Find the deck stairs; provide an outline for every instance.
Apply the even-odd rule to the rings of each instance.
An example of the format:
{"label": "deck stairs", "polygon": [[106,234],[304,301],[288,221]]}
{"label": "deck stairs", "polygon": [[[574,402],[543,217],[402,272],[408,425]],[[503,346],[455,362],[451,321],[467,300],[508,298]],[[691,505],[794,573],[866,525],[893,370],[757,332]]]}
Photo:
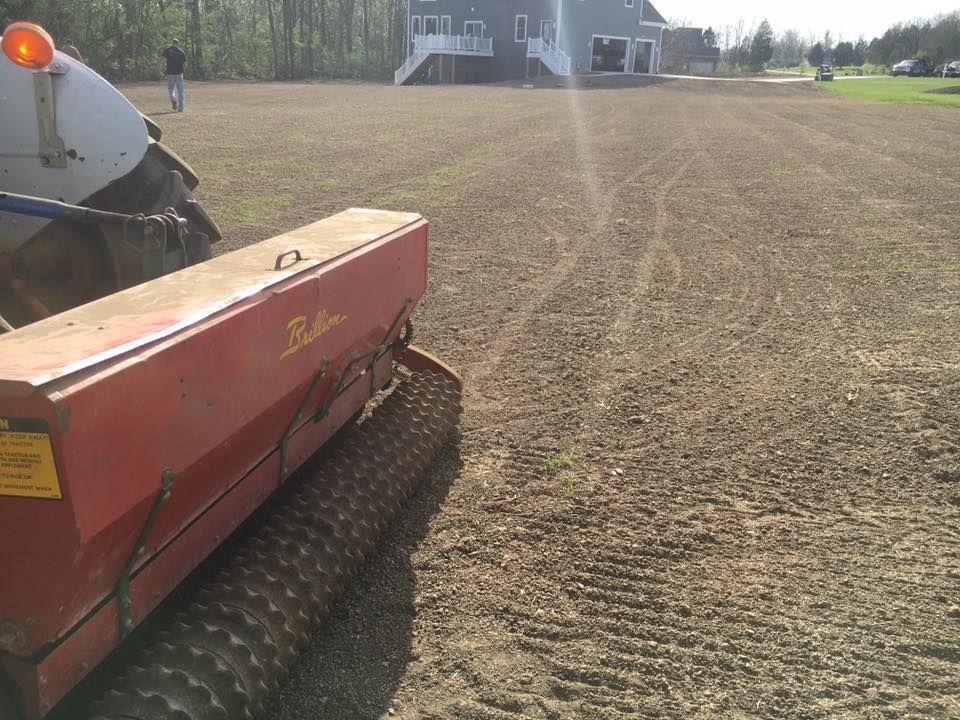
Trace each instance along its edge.
{"label": "deck stairs", "polygon": [[395,71],[394,85],[402,85],[409,80],[414,73],[419,69],[430,56],[430,52],[415,50],[406,60],[402,66]]}
{"label": "deck stairs", "polygon": [[537,58],[553,74],[559,76],[570,76],[571,58],[558,47],[554,41],[530,37],[527,44],[527,58]]}

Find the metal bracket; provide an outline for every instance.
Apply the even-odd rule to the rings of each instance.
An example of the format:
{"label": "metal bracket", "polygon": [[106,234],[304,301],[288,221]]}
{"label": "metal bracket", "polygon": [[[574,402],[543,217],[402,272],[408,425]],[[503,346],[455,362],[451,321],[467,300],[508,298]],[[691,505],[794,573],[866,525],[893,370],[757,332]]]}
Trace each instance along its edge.
{"label": "metal bracket", "polygon": [[[358,379],[362,374],[348,383],[343,382],[348,370],[363,359],[372,358],[365,372],[371,375],[371,389],[373,385],[373,367],[377,360],[393,348],[393,344],[388,346],[386,342],[392,334],[410,305],[411,301],[408,297],[379,344],[367,353],[351,358],[338,374],[335,387],[326,397],[322,405],[312,416],[313,422],[319,422],[328,414],[335,400]],[[297,428],[301,420],[303,412],[310,398],[324,377],[329,366],[328,358],[322,357],[319,369],[302,398],[294,414],[286,428],[278,444],[280,456],[279,480],[281,484],[289,477],[288,444],[290,438]],[[410,332],[399,341],[401,345],[409,340]],[[279,265],[282,256],[276,260]]]}
{"label": "metal bracket", "polygon": [[116,593],[118,600],[119,635],[121,640],[128,636],[133,628],[132,611],[130,595],[130,580],[137,560],[142,553],[148,538],[154,526],[161,507],[169,498],[172,493],[175,474],[171,468],[165,468],[161,473],[161,489],[150,510],[146,522],[139,535],[129,559],[116,584]]}
{"label": "metal bracket", "polygon": [[301,418],[302,412],[309,399],[324,376],[328,365],[328,361],[326,357],[322,357],[320,367],[309,387],[300,402],[294,415],[283,434],[279,443],[280,457],[280,482],[283,483],[289,475],[288,460],[288,442]]}
{"label": "metal bracket", "polygon": [[[387,346],[387,341],[393,333],[412,302],[410,298],[406,298],[403,305],[378,345],[367,352],[349,359],[338,375],[336,387],[328,396],[322,407],[313,415],[314,422],[319,422],[325,418],[337,398],[348,389],[364,374],[371,374],[371,397],[374,391],[372,370],[377,360],[392,349],[392,344]],[[348,372],[354,365],[370,357],[370,361],[365,371],[349,382],[344,380]]]}
{"label": "metal bracket", "polygon": [[66,148],[64,143],[57,133],[54,95],[51,74],[46,71],[38,71],[33,73],[35,100],[38,121],[39,139],[39,155],[42,166],[52,168],[67,168]]}

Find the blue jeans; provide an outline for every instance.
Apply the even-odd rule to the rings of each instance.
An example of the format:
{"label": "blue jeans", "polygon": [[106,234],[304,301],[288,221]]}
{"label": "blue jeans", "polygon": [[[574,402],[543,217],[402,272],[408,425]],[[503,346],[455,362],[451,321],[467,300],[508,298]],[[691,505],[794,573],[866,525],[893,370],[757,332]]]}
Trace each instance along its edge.
{"label": "blue jeans", "polygon": [[176,75],[167,75],[168,94],[171,104],[176,103],[178,111],[183,111],[184,107],[184,88],[183,73]]}

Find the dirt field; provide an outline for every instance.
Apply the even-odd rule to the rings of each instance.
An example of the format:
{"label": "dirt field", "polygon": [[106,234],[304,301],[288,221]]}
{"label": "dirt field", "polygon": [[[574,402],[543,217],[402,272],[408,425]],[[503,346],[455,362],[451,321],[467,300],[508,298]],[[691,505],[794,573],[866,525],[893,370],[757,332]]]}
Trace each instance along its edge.
{"label": "dirt field", "polygon": [[960,718],[960,160],[956,109],[870,104],[820,93],[812,87],[664,82],[641,87],[582,89],[492,87],[396,88],[345,84],[187,86],[187,113],[167,115],[164,86],[123,88],[165,131],[167,140],[204,177],[201,198],[235,247],[355,205],[420,211],[432,222],[431,286],[415,316],[417,341],[461,370],[467,386],[461,439],[437,465],[267,714],[270,720],[401,718]]}

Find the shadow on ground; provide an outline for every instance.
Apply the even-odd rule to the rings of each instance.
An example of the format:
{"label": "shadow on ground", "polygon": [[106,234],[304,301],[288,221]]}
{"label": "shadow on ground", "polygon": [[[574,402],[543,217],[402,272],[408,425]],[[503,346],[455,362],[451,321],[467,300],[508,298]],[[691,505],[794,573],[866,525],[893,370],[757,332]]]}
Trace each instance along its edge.
{"label": "shadow on ground", "polygon": [[428,533],[431,520],[438,513],[462,467],[458,443],[452,442],[445,447],[415,493],[380,540],[373,553],[336,606],[324,627],[314,639],[263,716],[265,720],[371,720],[388,713],[401,678],[416,655],[413,648],[416,588],[416,575],[411,557]]}

